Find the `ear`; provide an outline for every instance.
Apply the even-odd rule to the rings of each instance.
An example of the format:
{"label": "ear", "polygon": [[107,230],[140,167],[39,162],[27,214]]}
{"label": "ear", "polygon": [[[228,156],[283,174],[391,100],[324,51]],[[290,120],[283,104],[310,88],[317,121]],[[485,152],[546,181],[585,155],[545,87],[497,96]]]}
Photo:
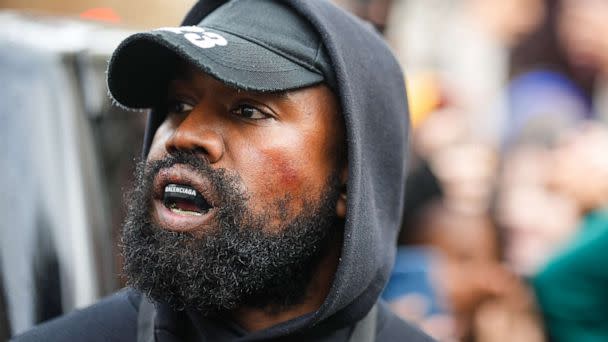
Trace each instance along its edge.
{"label": "ear", "polygon": [[344,163],[344,165],[339,177],[340,184],[341,184],[339,197],[336,206],[336,215],[343,220],[346,216],[347,206],[347,192],[348,170],[348,163]]}

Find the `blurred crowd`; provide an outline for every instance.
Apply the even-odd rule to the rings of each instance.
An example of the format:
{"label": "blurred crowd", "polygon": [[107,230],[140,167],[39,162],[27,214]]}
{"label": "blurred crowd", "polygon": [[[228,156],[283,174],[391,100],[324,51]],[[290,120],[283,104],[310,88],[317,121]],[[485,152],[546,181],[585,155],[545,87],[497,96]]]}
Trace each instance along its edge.
{"label": "blurred crowd", "polygon": [[412,151],[404,217],[395,269],[383,296],[398,314],[417,323],[440,341],[608,341],[608,227],[608,95],[605,81],[608,70],[608,42],[602,33],[608,24],[608,0],[460,0],[369,1],[390,9],[379,10],[370,5],[356,7],[361,15],[375,20],[398,55],[406,73],[413,131]]}
{"label": "blurred crowd", "polygon": [[[406,203],[395,269],[383,295],[397,314],[415,323],[441,341],[608,341],[608,241],[608,38],[608,0],[335,0],[339,4],[370,21],[387,39],[405,69],[412,130]],[[113,187],[112,199],[120,198],[126,172],[120,168],[121,181],[107,180]],[[113,237],[120,224],[122,211],[112,206]],[[96,139],[111,145],[116,135],[98,130]],[[121,157],[129,163],[137,152],[135,146],[128,156]],[[100,151],[115,159],[121,152],[119,148],[111,153]],[[93,120],[99,128],[104,121],[98,117]]]}

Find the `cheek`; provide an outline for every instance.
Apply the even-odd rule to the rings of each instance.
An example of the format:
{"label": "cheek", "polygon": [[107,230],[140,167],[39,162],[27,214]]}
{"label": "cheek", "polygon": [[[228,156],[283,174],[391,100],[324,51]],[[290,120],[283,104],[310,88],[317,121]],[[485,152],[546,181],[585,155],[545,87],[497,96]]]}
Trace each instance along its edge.
{"label": "cheek", "polygon": [[264,162],[275,175],[277,184],[276,185],[282,188],[292,190],[300,188],[302,183],[301,166],[298,162],[291,159],[276,151],[268,151],[264,157]]}
{"label": "cheek", "polygon": [[261,167],[259,171],[262,174],[260,178],[261,182],[262,190],[267,197],[275,197],[283,198],[285,195],[290,194],[296,197],[302,192],[306,177],[306,172],[303,161],[297,158],[292,155],[279,150],[266,150],[260,152],[258,156]]}
{"label": "cheek", "polygon": [[[241,164],[241,174],[251,195],[257,199],[255,203],[271,205],[288,198],[288,206],[293,210],[300,208],[306,198],[313,198],[319,191],[319,184],[324,184],[324,179],[321,175],[323,167],[312,168],[314,164],[306,154],[297,149],[290,149],[284,146],[262,149],[248,148],[247,153],[248,165]],[[317,178],[323,181],[317,182]]]}
{"label": "cheek", "polygon": [[249,190],[255,200],[251,203],[257,212],[271,213],[273,220],[270,226],[275,227],[280,227],[285,219],[291,218],[305,210],[307,200],[311,195],[312,190],[310,176],[305,164],[299,156],[280,150],[265,150],[251,156],[256,158],[258,167],[250,176],[255,179],[250,185]]}
{"label": "cheek", "polygon": [[[301,200],[314,199],[320,195],[326,185],[328,177],[335,166],[327,156],[324,147],[324,140],[320,139],[315,140],[304,137],[296,139],[295,134],[291,134],[288,139],[282,138],[290,143],[277,146],[268,146],[268,144],[262,148],[250,147],[247,152],[250,167],[242,170],[255,170],[250,175],[251,184],[256,187],[250,189],[268,200],[281,200],[288,196],[299,205]],[[270,141],[279,141],[278,137]]]}

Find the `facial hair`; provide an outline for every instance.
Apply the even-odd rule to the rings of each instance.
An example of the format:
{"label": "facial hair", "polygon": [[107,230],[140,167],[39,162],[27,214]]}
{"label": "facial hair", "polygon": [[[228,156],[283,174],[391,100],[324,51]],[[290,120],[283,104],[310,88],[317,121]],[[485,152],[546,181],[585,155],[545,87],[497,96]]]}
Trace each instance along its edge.
{"label": "facial hair", "polygon": [[[128,210],[122,233],[122,245],[125,264],[124,269],[129,285],[139,290],[155,301],[165,303],[175,310],[196,310],[204,315],[223,314],[243,307],[262,308],[276,313],[304,301],[312,278],[322,259],[335,244],[341,232],[341,224],[335,213],[335,207],[339,194],[339,183],[335,175],[328,178],[324,193],[317,199],[303,198],[302,211],[294,216],[288,213],[289,204],[293,199],[288,194],[273,203],[267,203],[265,213],[255,213],[249,208],[251,199],[238,175],[222,169],[214,169],[201,156],[177,151],[161,161],[139,162],[135,174],[135,186],[128,198]],[[151,217],[153,180],[160,170],[182,163],[208,180],[214,192],[220,199],[214,220],[216,225],[202,237],[195,237],[187,233],[175,232],[163,229]],[[280,221],[280,227],[270,226]]]}

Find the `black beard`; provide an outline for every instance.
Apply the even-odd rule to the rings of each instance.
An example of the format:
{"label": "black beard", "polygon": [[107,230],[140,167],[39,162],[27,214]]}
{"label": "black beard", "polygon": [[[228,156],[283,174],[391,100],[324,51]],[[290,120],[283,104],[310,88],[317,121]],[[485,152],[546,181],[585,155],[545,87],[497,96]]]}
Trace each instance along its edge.
{"label": "black beard", "polygon": [[[241,178],[222,169],[216,170],[199,157],[186,153],[177,153],[159,161],[138,163],[135,187],[128,198],[128,211],[122,234],[122,244],[125,263],[124,269],[129,285],[141,291],[153,300],[167,304],[175,310],[192,309],[207,315],[227,313],[241,307],[261,308],[273,312],[278,312],[302,302],[306,299],[308,286],[321,260],[331,248],[335,248],[341,232],[341,224],[335,213],[335,207],[339,192],[339,184],[335,176],[330,177],[324,194],[318,199],[303,199],[302,212],[295,216],[287,214],[286,208],[291,199],[288,195],[280,201],[268,204],[266,212],[262,215],[252,213],[248,206],[248,195],[244,193]],[[210,180],[214,191],[220,198],[221,207],[216,208],[216,228],[197,239],[189,234],[169,231],[161,228],[151,219],[152,183],[159,170],[176,164],[184,164]],[[281,227],[270,227],[271,222],[282,222]]]}

